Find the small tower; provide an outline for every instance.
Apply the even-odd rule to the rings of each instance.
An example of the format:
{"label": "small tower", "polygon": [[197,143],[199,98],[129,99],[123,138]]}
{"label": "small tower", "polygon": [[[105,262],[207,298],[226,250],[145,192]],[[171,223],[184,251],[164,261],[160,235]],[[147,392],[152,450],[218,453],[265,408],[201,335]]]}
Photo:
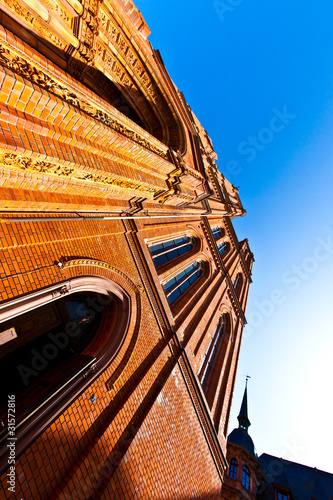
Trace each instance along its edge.
{"label": "small tower", "polygon": [[251,424],[248,415],[247,389],[248,377],[247,378],[243,399],[238,417],[239,427],[233,430],[228,437],[227,448],[227,460],[229,465],[224,480],[222,491],[222,499],[229,500],[243,499],[254,500],[256,497],[256,489],[261,477],[261,471],[254,445],[252,439],[248,433],[248,429]]}
{"label": "small tower", "polygon": [[251,424],[251,423],[248,417],[248,411],[247,394],[247,390],[248,376],[246,379],[246,385],[245,389],[241,406],[240,412],[237,418],[239,422],[239,428],[244,429],[248,433],[248,429]]}

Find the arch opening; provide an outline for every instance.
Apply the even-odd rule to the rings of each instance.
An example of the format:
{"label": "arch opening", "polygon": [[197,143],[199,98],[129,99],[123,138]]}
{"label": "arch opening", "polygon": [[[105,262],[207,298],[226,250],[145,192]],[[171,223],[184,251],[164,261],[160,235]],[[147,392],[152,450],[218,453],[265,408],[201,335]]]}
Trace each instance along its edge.
{"label": "arch opening", "polygon": [[[68,401],[69,394],[78,396],[86,382],[91,381],[91,376],[107,366],[117,354],[126,335],[129,319],[129,297],[114,283],[102,278],[77,278],[62,285],[31,294],[27,297],[10,302],[0,309],[0,338],[2,344],[0,350],[0,368],[2,379],[7,381],[2,386],[0,417],[3,422],[7,422],[7,394],[15,395],[16,403],[16,427],[19,428],[28,419],[33,416],[38,419],[38,410],[48,411],[52,406],[52,412],[56,413],[55,401]],[[0,430],[0,441],[4,440],[8,434],[8,428],[4,425]]]}

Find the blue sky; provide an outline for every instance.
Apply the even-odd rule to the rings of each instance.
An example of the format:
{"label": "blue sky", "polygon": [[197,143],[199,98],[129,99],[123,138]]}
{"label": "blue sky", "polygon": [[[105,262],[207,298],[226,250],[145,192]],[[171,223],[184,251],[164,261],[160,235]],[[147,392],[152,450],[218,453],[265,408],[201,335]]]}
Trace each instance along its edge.
{"label": "blue sky", "polygon": [[137,4],[152,32],[149,39],[155,49],[159,49],[170,75],[211,137],[219,159],[218,165],[222,173],[235,185],[240,187],[240,195],[248,215],[234,221],[235,229],[240,239],[247,237],[256,259],[247,312],[248,325],[245,329],[229,432],[235,427],[247,373],[252,377],[249,384],[250,431],[259,454],[265,452],[333,472],[329,449],[333,444],[330,422],[333,409],[331,380],[332,376],[333,330],[332,322],[333,234],[332,190],[333,126],[333,4],[330,0],[261,1],[257,0],[181,1],[136,0]]}

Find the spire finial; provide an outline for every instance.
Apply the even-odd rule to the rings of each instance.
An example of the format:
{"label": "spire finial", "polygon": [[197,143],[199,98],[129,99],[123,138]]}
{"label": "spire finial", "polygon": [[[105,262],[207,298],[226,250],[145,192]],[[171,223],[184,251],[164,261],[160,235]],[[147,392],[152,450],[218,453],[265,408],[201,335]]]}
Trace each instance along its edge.
{"label": "spire finial", "polygon": [[250,421],[248,417],[248,413],[247,394],[247,387],[248,379],[251,378],[248,374],[246,377],[246,384],[244,394],[240,411],[239,416],[238,414],[239,427],[243,429],[247,432],[250,425],[251,425]]}

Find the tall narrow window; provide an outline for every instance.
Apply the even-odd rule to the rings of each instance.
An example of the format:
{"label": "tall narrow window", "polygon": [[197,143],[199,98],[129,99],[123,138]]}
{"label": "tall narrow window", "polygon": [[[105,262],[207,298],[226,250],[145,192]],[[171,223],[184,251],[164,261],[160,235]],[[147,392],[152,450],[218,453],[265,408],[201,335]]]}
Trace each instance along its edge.
{"label": "tall narrow window", "polygon": [[249,470],[247,466],[245,466],[243,467],[242,476],[242,484],[248,491],[250,488],[250,474]]}
{"label": "tall narrow window", "polygon": [[199,377],[201,384],[204,389],[207,383],[210,372],[214,364],[220,345],[225,329],[225,323],[226,321],[225,314],[223,314],[218,325],[210,342],[199,371]]}
{"label": "tall narrow window", "polygon": [[221,256],[227,252],[228,244],[226,242],[222,242],[217,245],[219,253]]}
{"label": "tall narrow window", "polygon": [[236,480],[237,478],[238,467],[238,463],[236,459],[232,459],[230,463],[230,466],[229,477]]}
{"label": "tall narrow window", "polygon": [[193,242],[189,236],[184,236],[149,246],[149,249],[153,259],[155,266],[157,267],[182,255],[192,250],[193,246]]}
{"label": "tall narrow window", "polygon": [[217,239],[221,237],[222,235],[222,231],[221,227],[217,226],[212,228],[211,228],[213,235],[214,239]]}
{"label": "tall narrow window", "polygon": [[189,267],[182,271],[163,285],[164,290],[168,299],[170,305],[191,286],[202,274],[202,270],[198,262],[195,262],[189,266]]}
{"label": "tall narrow window", "polygon": [[238,273],[235,278],[233,285],[238,298],[240,297],[241,291],[243,284],[243,278],[241,273]]}

